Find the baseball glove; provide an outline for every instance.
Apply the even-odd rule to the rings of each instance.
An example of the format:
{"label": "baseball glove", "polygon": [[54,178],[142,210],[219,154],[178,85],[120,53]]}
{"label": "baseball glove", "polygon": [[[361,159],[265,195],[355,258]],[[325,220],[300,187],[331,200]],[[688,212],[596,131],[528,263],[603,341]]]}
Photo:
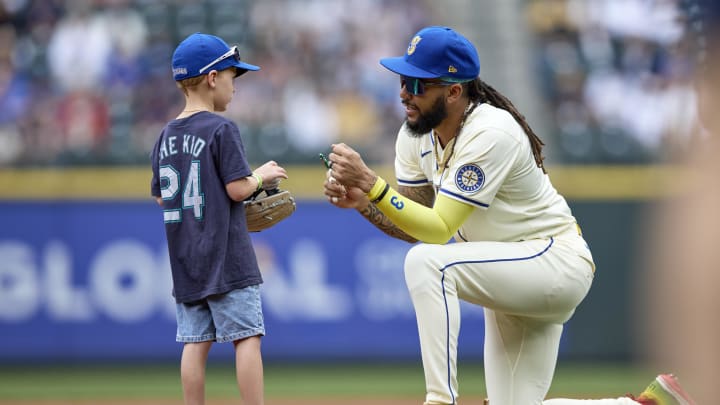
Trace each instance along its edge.
{"label": "baseball glove", "polygon": [[[248,230],[251,232],[258,232],[268,228],[288,217],[295,211],[296,207],[295,201],[289,191],[279,189],[275,188],[270,190],[260,190],[244,202],[245,206]],[[264,191],[265,195],[261,197],[260,194]]]}

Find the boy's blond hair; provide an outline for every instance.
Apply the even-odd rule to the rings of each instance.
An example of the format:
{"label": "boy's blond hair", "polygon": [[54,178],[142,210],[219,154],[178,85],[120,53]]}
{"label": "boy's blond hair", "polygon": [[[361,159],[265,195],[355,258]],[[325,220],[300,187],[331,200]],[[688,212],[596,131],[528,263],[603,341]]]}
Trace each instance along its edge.
{"label": "boy's blond hair", "polygon": [[206,75],[197,76],[181,80],[176,82],[176,86],[187,96],[189,95],[189,88],[197,86],[205,80]]}

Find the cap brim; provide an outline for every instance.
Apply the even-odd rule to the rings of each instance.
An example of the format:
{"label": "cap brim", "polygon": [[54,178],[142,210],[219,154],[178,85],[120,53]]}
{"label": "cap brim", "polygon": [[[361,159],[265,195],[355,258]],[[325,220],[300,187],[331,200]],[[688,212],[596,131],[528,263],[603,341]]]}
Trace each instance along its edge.
{"label": "cap brim", "polygon": [[240,61],[232,65],[237,68],[252,71],[257,71],[261,69],[259,66],[253,65]]}
{"label": "cap brim", "polygon": [[405,76],[424,79],[438,78],[438,75],[418,68],[406,61],[404,56],[399,57],[395,57],[383,58],[380,60],[380,64],[389,70],[400,75]]}

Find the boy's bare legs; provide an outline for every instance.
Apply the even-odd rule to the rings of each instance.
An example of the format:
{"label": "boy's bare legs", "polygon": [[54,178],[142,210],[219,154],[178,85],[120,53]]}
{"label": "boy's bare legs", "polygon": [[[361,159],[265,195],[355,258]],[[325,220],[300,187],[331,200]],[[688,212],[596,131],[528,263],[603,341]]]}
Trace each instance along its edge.
{"label": "boy's bare legs", "polygon": [[264,405],[264,397],[263,366],[261,354],[261,336],[253,336],[240,340],[234,341],[236,358],[236,376],[238,385],[243,401],[243,405]]}
{"label": "boy's bare legs", "polygon": [[206,364],[209,351],[212,344],[212,340],[207,342],[191,343],[185,343],[182,354],[181,361],[181,378],[185,405],[204,405],[205,401],[205,376]]}

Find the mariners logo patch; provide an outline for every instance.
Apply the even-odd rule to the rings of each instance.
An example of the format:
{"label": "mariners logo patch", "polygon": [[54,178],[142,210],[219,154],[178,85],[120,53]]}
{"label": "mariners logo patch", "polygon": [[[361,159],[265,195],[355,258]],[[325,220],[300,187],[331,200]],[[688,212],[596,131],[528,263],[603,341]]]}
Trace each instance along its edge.
{"label": "mariners logo patch", "polygon": [[474,193],[481,189],[484,183],[485,179],[484,173],[480,167],[473,164],[467,164],[469,165],[464,165],[457,170],[455,177],[456,186],[461,190],[470,193]]}
{"label": "mariners logo patch", "polygon": [[408,46],[407,53],[408,56],[413,54],[415,52],[417,44],[423,39],[419,36],[415,36],[411,41],[410,45]]}

